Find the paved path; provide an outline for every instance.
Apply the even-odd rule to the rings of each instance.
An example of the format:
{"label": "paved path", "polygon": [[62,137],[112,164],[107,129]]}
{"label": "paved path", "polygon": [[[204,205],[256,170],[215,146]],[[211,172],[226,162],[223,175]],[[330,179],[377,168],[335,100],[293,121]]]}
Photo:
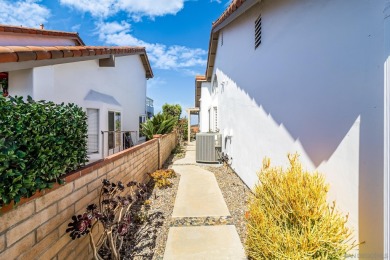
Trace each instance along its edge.
{"label": "paved path", "polygon": [[[176,161],[172,168],[181,175],[179,185],[172,216],[174,222],[181,222],[174,220],[212,217],[217,218],[228,218],[230,214],[216,180],[214,174],[196,165],[195,158],[195,143],[191,143],[187,146],[186,157]],[[234,225],[199,225],[193,226],[178,226],[170,227],[164,257],[165,260],[187,259],[202,260],[226,259],[237,260],[246,259],[245,253],[236,229]]]}

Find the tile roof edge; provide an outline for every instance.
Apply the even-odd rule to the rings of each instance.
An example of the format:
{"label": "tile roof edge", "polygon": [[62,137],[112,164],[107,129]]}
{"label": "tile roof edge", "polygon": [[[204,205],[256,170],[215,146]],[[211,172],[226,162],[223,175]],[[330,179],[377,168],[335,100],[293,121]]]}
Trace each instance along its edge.
{"label": "tile roof edge", "polygon": [[212,30],[213,30],[220,24],[224,21],[241,6],[246,0],[233,0],[231,3],[225,10],[217,20],[212,23]]}
{"label": "tile roof edge", "polygon": [[0,24],[0,32],[15,33],[19,34],[36,35],[54,36],[57,37],[67,37],[75,39],[79,44],[84,46],[85,44],[77,32],[70,32],[54,30],[49,30],[37,28],[33,28],[20,26],[16,26],[10,25]]}
{"label": "tile roof edge", "polygon": [[89,56],[116,55],[131,55],[138,54],[144,59],[142,63],[145,70],[145,76],[148,78],[152,78],[153,74],[145,47],[135,46],[0,46],[0,63],[35,61],[68,58],[75,58]]}
{"label": "tile roof edge", "polygon": [[[241,7],[245,6],[248,2],[250,4],[251,0],[233,0],[230,4],[225,10],[219,17],[217,20],[212,23],[212,26],[210,35],[209,46],[208,55],[205,74],[206,76],[206,80],[211,80],[211,75],[209,75],[208,70],[209,72],[210,63],[214,63],[215,55],[211,55],[211,49],[213,46],[214,35],[218,41],[219,35],[219,30],[224,26],[223,23],[234,13]],[[261,0],[252,0],[255,2],[261,2]]]}

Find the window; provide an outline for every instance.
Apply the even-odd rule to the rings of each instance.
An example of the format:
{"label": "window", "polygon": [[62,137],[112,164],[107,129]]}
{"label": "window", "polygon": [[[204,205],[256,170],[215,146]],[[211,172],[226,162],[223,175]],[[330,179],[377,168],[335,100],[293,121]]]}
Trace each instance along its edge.
{"label": "window", "polygon": [[216,75],[214,75],[214,78],[212,86],[212,94],[213,94],[217,93],[218,87],[218,80]]}
{"label": "window", "polygon": [[97,109],[87,109],[87,117],[88,131],[87,136],[88,134],[87,149],[87,153],[89,154],[98,153],[99,149],[99,110]]}
{"label": "window", "polygon": [[218,132],[218,112],[217,107],[214,107],[214,131],[217,132]]}
{"label": "window", "polygon": [[221,31],[221,46],[223,46],[224,39],[223,36],[223,31]]}
{"label": "window", "polygon": [[261,43],[261,24],[262,22],[261,15],[260,15],[255,22],[255,49],[257,49],[257,48]]}
{"label": "window", "polygon": [[121,143],[121,113],[119,112],[113,112],[109,111],[108,114],[108,143],[109,149],[113,149],[119,147]]}
{"label": "window", "polygon": [[208,109],[208,113],[209,123],[209,132],[211,132],[212,125],[211,121],[212,123],[211,114],[211,109]]}

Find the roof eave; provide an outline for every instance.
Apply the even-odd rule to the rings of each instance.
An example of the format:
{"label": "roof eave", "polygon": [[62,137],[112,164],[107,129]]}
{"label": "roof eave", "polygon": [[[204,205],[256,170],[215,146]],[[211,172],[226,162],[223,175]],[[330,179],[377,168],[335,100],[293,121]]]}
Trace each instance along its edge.
{"label": "roof eave", "polygon": [[146,52],[144,49],[144,52],[141,54],[140,55],[141,60],[145,70],[145,75],[147,79],[153,78],[154,77],[152,69]]}
{"label": "roof eave", "polygon": [[205,76],[201,75],[197,75],[195,79],[195,107],[198,108],[200,107],[201,90],[201,86],[202,82],[206,82],[207,81]]}
{"label": "roof eave", "polygon": [[116,47],[94,46],[0,46],[0,71],[10,71],[52,65],[82,61],[106,59],[112,55],[120,57],[120,56],[139,55],[145,70],[145,77],[148,79],[153,77],[153,73],[144,47]]}
{"label": "roof eave", "polygon": [[220,30],[226,26],[248,10],[253,6],[256,4],[261,2],[261,0],[245,0],[243,1],[241,0],[241,4],[235,9],[231,11],[231,13],[226,16],[227,17],[223,19],[219,19],[213,24],[212,29],[213,32],[216,32]]}
{"label": "roof eave", "polygon": [[[238,5],[233,1],[231,5],[221,16],[213,25],[211,31],[209,45],[208,60],[207,58],[206,77],[207,81],[211,81],[213,70],[214,72],[214,66],[219,36],[219,31],[225,27],[256,4],[261,2],[261,0],[240,0],[240,5]],[[234,8],[231,7],[235,4]]]}

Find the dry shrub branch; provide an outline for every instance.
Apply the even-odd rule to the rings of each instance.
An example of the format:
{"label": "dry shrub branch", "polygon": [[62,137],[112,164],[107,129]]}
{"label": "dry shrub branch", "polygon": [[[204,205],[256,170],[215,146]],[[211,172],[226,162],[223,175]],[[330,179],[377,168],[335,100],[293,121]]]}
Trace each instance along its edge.
{"label": "dry shrub branch", "polygon": [[323,176],[317,172],[311,173],[304,170],[298,159],[298,154],[288,156],[290,163],[289,167],[284,170],[279,167],[270,167],[270,159],[264,158],[263,167],[258,175],[260,183],[255,186],[255,196],[249,201],[249,211],[246,216],[248,233],[246,244],[248,255],[252,259],[343,259],[351,249],[357,246],[352,240],[352,230],[347,227],[348,215],[344,215],[335,209],[335,201],[331,206],[327,203],[326,198],[329,188]]}

